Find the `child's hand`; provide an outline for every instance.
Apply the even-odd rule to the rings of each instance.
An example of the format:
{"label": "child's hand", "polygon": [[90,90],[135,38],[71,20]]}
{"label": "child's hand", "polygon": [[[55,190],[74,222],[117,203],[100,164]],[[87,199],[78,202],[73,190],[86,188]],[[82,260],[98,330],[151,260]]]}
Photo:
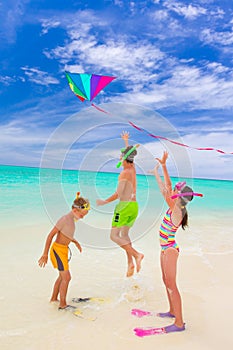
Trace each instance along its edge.
{"label": "child's hand", "polygon": [[43,255],[38,261],[39,266],[41,267],[45,267],[45,266],[47,263],[48,259],[48,255]]}
{"label": "child's hand", "polygon": [[82,251],[82,248],[80,244],[77,242],[75,242],[76,247],[77,247],[81,254]]}
{"label": "child's hand", "polygon": [[130,136],[129,132],[125,131],[123,131],[121,135],[121,137],[124,141],[128,140]]}
{"label": "child's hand", "polygon": [[159,158],[155,158],[161,165],[165,165],[166,163],[166,161],[168,157],[168,152],[166,151],[165,150],[161,159]]}
{"label": "child's hand", "polygon": [[101,199],[97,199],[96,201],[96,205],[99,206],[105,205],[106,203],[106,201]]}

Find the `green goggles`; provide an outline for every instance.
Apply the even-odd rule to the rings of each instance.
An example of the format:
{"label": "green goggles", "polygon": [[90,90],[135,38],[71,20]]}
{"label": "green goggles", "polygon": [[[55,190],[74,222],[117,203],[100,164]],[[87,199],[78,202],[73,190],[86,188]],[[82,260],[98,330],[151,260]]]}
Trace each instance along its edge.
{"label": "green goggles", "polygon": [[[118,168],[121,166],[123,161],[126,160],[129,155],[134,151],[135,151],[138,146],[138,145],[133,146],[124,156],[123,155],[121,162],[120,160],[116,166]],[[125,148],[122,148],[121,151],[122,154],[125,150]]]}

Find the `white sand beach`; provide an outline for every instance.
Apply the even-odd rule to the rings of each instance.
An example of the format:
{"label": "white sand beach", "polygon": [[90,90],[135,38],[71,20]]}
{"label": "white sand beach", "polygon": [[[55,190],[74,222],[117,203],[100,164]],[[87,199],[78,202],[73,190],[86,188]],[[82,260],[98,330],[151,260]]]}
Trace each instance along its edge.
{"label": "white sand beach", "polygon": [[[151,229],[149,233],[134,243],[134,246],[145,254],[141,271],[132,278],[125,278],[126,264],[124,253],[120,248],[104,250],[84,247],[81,255],[71,244],[72,256],[70,267],[72,278],[68,293],[68,300],[73,306],[72,297],[96,297],[105,298],[104,302],[93,301],[77,305],[87,319],[76,317],[70,312],[57,310],[57,305],[49,303],[52,287],[58,272],[53,269],[50,262],[44,269],[39,268],[37,261],[41,254],[46,236],[51,227],[50,223],[45,217],[44,224],[22,226],[21,224],[15,229],[7,229],[1,240],[1,279],[0,306],[1,310],[0,341],[0,348],[5,350],[76,349],[104,349],[108,350],[129,349],[186,349],[213,350],[221,348],[232,349],[233,337],[231,331],[231,321],[233,309],[232,300],[233,285],[232,274],[233,252],[226,249],[211,251],[206,247],[205,252],[199,252],[190,246],[196,233],[190,229],[186,234],[179,232],[178,239],[181,250],[178,266],[178,283],[183,301],[183,309],[186,331],[177,334],[155,335],[142,338],[135,336],[133,329],[137,327],[161,327],[171,323],[170,319],[161,319],[154,316],[139,318],[131,315],[131,310],[135,308],[152,311],[167,311],[167,304],[165,292],[161,277],[159,263],[158,226]],[[199,224],[199,231],[212,233],[207,226]],[[196,220],[191,226],[198,225]],[[87,318],[97,318],[93,321]]]}

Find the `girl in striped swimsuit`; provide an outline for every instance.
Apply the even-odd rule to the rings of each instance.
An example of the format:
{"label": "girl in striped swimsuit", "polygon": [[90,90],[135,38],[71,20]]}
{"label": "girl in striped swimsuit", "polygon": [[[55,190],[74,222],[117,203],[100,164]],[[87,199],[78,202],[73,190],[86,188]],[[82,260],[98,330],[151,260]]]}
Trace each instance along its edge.
{"label": "girl in striped swimsuit", "polygon": [[[168,152],[165,151],[161,159],[157,158],[158,163],[154,169],[154,174],[162,194],[169,207],[163,219],[159,232],[160,236],[161,254],[161,258],[160,260],[161,264],[162,276],[166,289],[170,308],[168,312],[158,314],[158,316],[174,318],[174,324],[164,327],[166,332],[166,333],[186,330],[182,315],[182,306],[180,294],[176,284],[176,279],[177,261],[179,253],[179,248],[175,240],[176,231],[181,225],[184,230],[188,223],[188,216],[186,208],[186,204],[193,199],[193,192],[191,188],[185,185],[185,182],[176,184],[173,190],[170,178],[167,170],[166,163],[168,156]],[[160,164],[162,168],[164,177],[164,183],[162,180],[158,172]],[[171,197],[180,194],[176,199],[172,199]]]}

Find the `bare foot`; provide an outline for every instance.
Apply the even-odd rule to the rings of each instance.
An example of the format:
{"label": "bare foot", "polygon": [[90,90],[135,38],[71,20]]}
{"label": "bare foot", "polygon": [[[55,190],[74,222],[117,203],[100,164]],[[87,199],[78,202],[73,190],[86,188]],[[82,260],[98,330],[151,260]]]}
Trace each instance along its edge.
{"label": "bare foot", "polygon": [[53,300],[51,298],[50,303],[59,303],[59,300],[57,300],[59,299]]}
{"label": "bare foot", "polygon": [[125,276],[130,277],[134,274],[134,265],[132,264],[130,265],[128,265],[128,268],[127,275]]}
{"label": "bare foot", "polygon": [[135,258],[136,262],[137,272],[139,272],[141,268],[141,262],[144,257],[144,255],[140,253],[139,253],[136,259]]}
{"label": "bare foot", "polygon": [[59,309],[64,309],[69,305],[66,304],[59,304]]}

